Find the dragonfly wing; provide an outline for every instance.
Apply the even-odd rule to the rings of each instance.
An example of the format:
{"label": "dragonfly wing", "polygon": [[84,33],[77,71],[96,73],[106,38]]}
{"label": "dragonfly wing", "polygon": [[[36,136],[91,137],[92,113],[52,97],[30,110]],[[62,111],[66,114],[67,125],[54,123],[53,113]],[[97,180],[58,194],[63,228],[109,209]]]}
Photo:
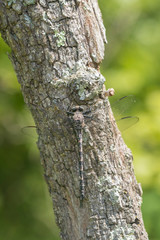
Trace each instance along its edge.
{"label": "dragonfly wing", "polygon": [[21,133],[24,135],[37,139],[37,131],[35,130],[37,130],[36,126],[25,126],[27,127],[23,127],[21,130]]}
{"label": "dragonfly wing", "polygon": [[[41,133],[41,135],[44,130],[45,134],[47,134],[47,136],[53,136],[51,137],[55,136],[64,137],[64,133],[62,129],[61,130],[61,126],[57,126],[56,124],[55,127],[53,122],[52,127],[52,128],[47,127],[47,123],[46,126],[43,128],[41,128]],[[35,126],[25,126],[27,127],[23,127],[21,130],[22,134],[32,137],[36,139],[38,138],[38,136],[37,132],[39,132],[40,130],[40,129],[39,129]]]}
{"label": "dragonfly wing", "polygon": [[123,132],[124,131],[134,125],[139,121],[139,118],[136,116],[126,116],[128,117],[124,117],[116,120],[119,130]]}
{"label": "dragonfly wing", "polygon": [[125,96],[112,103],[111,105],[115,118],[119,118],[127,113],[128,114],[130,114],[131,110],[133,106],[136,102],[136,99],[134,95],[127,95],[129,96]]}

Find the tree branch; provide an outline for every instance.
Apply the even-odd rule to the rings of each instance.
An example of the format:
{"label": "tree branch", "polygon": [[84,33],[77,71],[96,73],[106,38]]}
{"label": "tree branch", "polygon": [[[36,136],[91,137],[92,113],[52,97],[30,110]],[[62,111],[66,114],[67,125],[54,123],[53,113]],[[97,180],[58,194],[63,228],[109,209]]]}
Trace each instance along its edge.
{"label": "tree branch", "polygon": [[[61,231],[61,237],[65,240],[99,239],[103,240],[122,239],[132,240],[137,239],[144,240],[148,239],[143,223],[140,207],[142,190],[135,178],[132,165],[132,154],[123,141],[115,123],[104,85],[105,80],[98,70],[104,55],[105,32],[100,13],[96,0],[88,1],[43,0],[5,1],[0,0],[0,30],[4,39],[12,49],[11,57],[25,101],[31,111],[35,121],[39,137],[38,144],[41,156],[41,162],[44,168],[44,174],[53,202],[57,223]],[[76,105],[83,106],[84,111],[91,110],[92,119],[84,119],[83,136],[83,147],[85,195],[83,201],[83,207],[80,207],[79,165],[79,153],[76,135],[67,115],[68,108]]]}

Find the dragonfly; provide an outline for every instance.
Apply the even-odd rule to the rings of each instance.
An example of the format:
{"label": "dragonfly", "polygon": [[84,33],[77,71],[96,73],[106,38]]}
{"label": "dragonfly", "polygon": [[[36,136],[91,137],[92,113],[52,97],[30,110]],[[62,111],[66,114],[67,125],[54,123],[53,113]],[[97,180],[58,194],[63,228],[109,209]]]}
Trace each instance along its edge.
{"label": "dragonfly", "polygon": [[[83,202],[85,198],[85,188],[84,173],[84,169],[83,148],[83,130],[85,123],[85,118],[92,118],[92,115],[89,115],[92,113],[91,110],[84,111],[83,107],[79,106],[75,106],[68,109],[66,113],[68,117],[75,132],[77,140],[78,145],[79,159],[79,170],[80,198],[80,207],[83,207]],[[118,125],[121,129],[123,131],[137,123],[140,119],[136,116],[125,116],[126,111],[127,113],[131,107],[136,101],[134,97],[135,96],[130,95],[129,96],[125,96],[119,99],[112,104],[112,109],[114,113],[115,117],[117,117],[117,123]],[[30,126],[23,128],[23,130],[29,128],[35,128],[35,126]],[[121,117],[123,113],[125,115]]]}
{"label": "dragonfly", "polygon": [[90,115],[91,111],[91,110],[84,111],[84,109],[83,108],[79,106],[76,106],[69,109],[68,108],[67,114],[71,122],[73,128],[75,132],[77,138],[79,155],[79,171],[80,189],[80,206],[83,207],[83,200],[85,197],[85,191],[84,174],[84,168],[83,151],[83,129],[85,125],[85,118],[91,118],[92,116]]}

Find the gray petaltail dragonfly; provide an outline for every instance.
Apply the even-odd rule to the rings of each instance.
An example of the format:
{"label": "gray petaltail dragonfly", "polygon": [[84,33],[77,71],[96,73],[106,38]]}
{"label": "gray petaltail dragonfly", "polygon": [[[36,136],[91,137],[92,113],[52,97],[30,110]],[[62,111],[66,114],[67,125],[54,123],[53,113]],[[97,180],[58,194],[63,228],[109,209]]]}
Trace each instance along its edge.
{"label": "gray petaltail dragonfly", "polygon": [[[83,107],[79,106],[75,106],[70,108],[69,107],[66,113],[71,122],[73,128],[75,132],[77,140],[79,155],[79,174],[80,194],[80,205],[82,208],[83,204],[83,200],[85,197],[85,192],[84,175],[83,144],[83,128],[85,124],[85,118],[93,118],[92,113],[90,110],[86,111],[84,111]],[[119,99],[112,104],[112,109],[117,122],[118,126],[121,131],[123,131],[129,128],[135,124],[140,120],[137,116],[125,116],[126,112],[130,112],[128,111],[130,110],[132,105],[136,103],[135,97],[132,95],[128,95],[130,96],[125,96]],[[23,132],[27,130],[28,129],[33,129],[37,127],[33,126],[27,126],[22,129]]]}

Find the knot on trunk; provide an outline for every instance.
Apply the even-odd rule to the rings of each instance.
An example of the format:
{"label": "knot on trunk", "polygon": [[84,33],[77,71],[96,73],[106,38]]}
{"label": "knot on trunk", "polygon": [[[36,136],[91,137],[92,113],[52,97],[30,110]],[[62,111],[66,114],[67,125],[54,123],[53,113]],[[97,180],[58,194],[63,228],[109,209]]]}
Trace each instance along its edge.
{"label": "knot on trunk", "polygon": [[89,101],[94,102],[97,100],[105,89],[104,85],[105,79],[98,71],[93,68],[87,67],[85,69],[81,68],[79,69],[74,73],[70,76],[70,80],[68,85],[68,89],[70,93],[69,95],[71,95],[74,101],[79,104],[84,104]]}

